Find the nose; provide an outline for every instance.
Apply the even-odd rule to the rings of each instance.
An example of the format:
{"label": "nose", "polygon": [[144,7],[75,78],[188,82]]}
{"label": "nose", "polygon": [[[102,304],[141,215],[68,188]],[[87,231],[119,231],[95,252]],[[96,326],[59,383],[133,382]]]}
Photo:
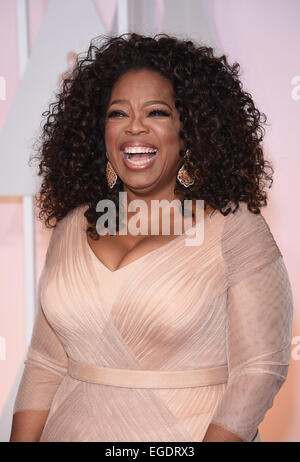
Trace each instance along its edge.
{"label": "nose", "polygon": [[130,119],[129,117],[128,123],[125,129],[125,132],[128,133],[138,134],[144,132],[149,132],[149,130],[147,126],[145,126],[141,119],[137,117],[131,117]]}

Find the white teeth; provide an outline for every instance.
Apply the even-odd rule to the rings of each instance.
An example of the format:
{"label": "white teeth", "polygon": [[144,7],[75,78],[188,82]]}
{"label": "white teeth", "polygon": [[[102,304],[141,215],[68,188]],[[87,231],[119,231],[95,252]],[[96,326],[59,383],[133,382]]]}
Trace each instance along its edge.
{"label": "white teeth", "polygon": [[157,149],[146,147],[141,146],[137,147],[129,147],[124,149],[124,152],[127,154],[146,153],[153,153],[157,152]]}

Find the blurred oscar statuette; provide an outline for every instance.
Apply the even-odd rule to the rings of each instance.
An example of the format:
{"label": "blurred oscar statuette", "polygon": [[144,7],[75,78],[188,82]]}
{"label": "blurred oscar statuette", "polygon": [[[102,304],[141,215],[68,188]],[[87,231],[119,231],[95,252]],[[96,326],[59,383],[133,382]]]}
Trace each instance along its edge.
{"label": "blurred oscar statuette", "polygon": [[68,68],[66,72],[62,73],[59,77],[59,86],[62,86],[65,79],[70,77],[77,63],[78,58],[78,54],[72,51],[70,51],[67,56],[67,58]]}

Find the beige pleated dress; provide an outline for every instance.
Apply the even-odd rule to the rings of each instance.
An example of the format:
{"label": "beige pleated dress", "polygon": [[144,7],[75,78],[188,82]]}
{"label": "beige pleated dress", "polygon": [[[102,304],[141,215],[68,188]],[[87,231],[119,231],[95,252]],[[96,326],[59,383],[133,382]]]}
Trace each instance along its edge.
{"label": "beige pleated dress", "polygon": [[[198,246],[186,244],[186,232],[116,271],[109,270],[94,254],[87,241],[85,211],[88,206],[80,206],[69,213],[53,231],[39,285],[39,303],[31,342],[26,358],[24,371],[15,402],[14,413],[23,410],[50,410],[40,440],[44,442],[201,442],[210,423],[215,423],[233,432],[245,441],[260,441],[258,427],[286,378],[289,366],[293,310],[292,290],[283,257],[263,216],[249,212],[245,203],[240,203],[239,210],[224,217],[218,210],[204,218],[204,241]],[[197,231],[198,224],[191,229]]]}

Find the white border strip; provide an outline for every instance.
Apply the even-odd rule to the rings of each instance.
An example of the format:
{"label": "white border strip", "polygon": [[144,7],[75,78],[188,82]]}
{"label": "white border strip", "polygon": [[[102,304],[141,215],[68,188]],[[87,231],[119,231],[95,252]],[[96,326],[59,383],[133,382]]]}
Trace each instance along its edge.
{"label": "white border strip", "polygon": [[118,26],[118,34],[120,35],[128,32],[128,0],[118,0],[117,10]]}
{"label": "white border strip", "polygon": [[21,81],[24,72],[27,65],[29,52],[28,27],[28,15],[27,0],[17,0],[16,6],[17,8],[17,20],[18,42],[19,68],[19,77]]}
{"label": "white border strip", "polygon": [[[24,261],[25,283],[25,312],[26,334],[26,348],[30,345],[35,314],[35,285],[36,287],[35,280],[36,275],[35,266],[35,228],[34,205],[34,196],[30,195],[23,195],[23,212],[24,234]],[[19,69],[19,79],[21,80],[27,66],[29,54],[28,15],[28,4],[27,0],[17,0],[17,19],[18,41]]]}

